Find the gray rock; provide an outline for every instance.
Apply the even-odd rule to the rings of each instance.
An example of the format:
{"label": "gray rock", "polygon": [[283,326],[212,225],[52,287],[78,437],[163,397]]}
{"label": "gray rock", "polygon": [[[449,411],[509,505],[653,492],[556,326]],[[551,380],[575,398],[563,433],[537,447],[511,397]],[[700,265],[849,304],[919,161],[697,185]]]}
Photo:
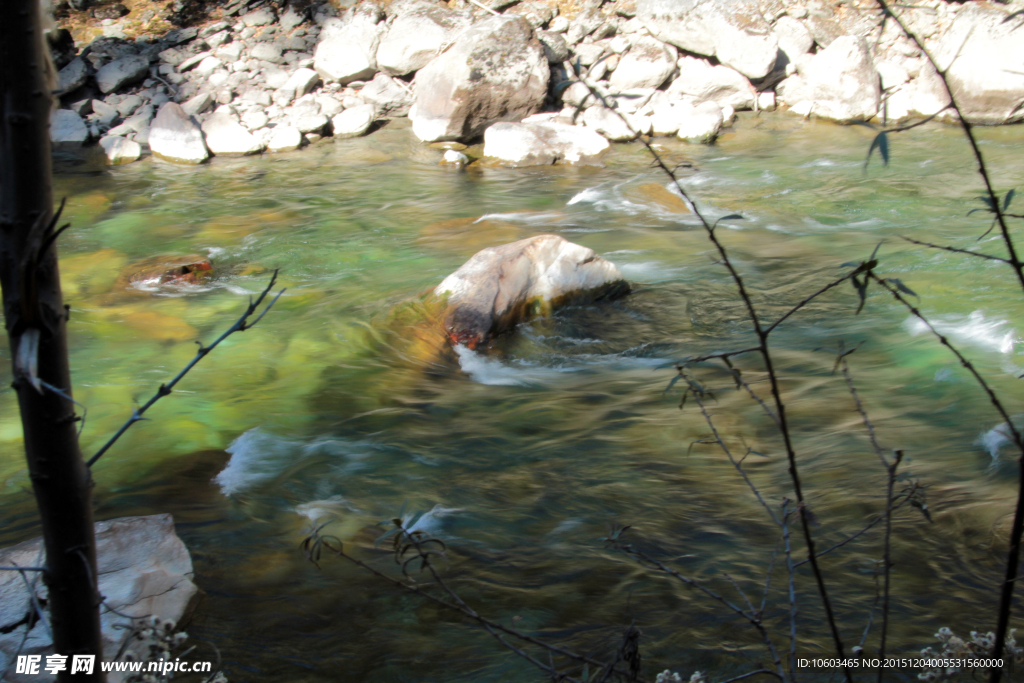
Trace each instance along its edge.
{"label": "gray rock", "polygon": [[192,40],[196,38],[198,34],[198,28],[194,27],[175,29],[168,32],[163,36],[163,42],[173,45],[178,45]]}
{"label": "gray rock", "polygon": [[335,19],[329,20],[321,34],[321,39],[314,54],[314,67],[325,81],[343,84],[372,77],[377,70],[376,54],[381,37],[385,29],[384,25],[376,23],[373,16],[360,12],[353,12],[346,22]]}
{"label": "gray rock", "polygon": [[107,104],[104,100],[92,100],[92,107],[94,119],[102,125],[109,125],[119,117],[116,107]]}
{"label": "gray rock", "polygon": [[301,68],[292,73],[288,78],[284,84],[280,86],[281,89],[288,90],[293,93],[293,97],[300,97],[312,91],[320,81],[320,76],[315,70],[306,68]]}
{"label": "gray rock", "polygon": [[422,68],[439,53],[440,49],[451,41],[458,33],[470,24],[469,16],[434,6],[420,6],[410,12],[399,14],[381,40],[376,55],[376,61],[380,69],[390,75],[406,75]]}
{"label": "gray rock", "polygon": [[607,53],[607,49],[605,45],[596,43],[583,43],[573,47],[574,61],[584,66],[590,66],[596,63]]}
{"label": "gray rock", "polygon": [[213,56],[212,52],[207,51],[205,52],[197,53],[178,64],[178,72],[184,72],[189,70],[201,63],[206,58]]}
{"label": "gray rock", "polygon": [[82,145],[89,137],[89,131],[83,119],[75,112],[65,109],[56,109],[51,112],[50,121],[50,138],[52,143],[74,146]]}
{"label": "gray rock", "polygon": [[574,164],[595,162],[610,146],[608,140],[593,129],[553,122],[523,123],[500,122],[492,125],[484,132],[484,154],[512,166],[548,165],[560,162]]}
{"label": "gray rock", "polygon": [[569,44],[576,44],[599,28],[604,22],[604,17],[599,12],[592,8],[582,11],[576,18],[570,22],[566,37]]}
{"label": "gray rock", "polygon": [[[272,68],[267,68],[263,70],[263,79],[265,86],[269,89],[278,89],[286,87],[291,77],[288,71],[274,67]],[[305,73],[304,80],[312,77]],[[319,77],[314,83],[319,82]]]}
{"label": "gray rock", "polygon": [[272,152],[282,152],[291,151],[299,148],[302,144],[304,138],[302,133],[297,129],[291,126],[276,126],[267,141],[267,151]]}
{"label": "gray rock", "polygon": [[811,113],[836,121],[853,121],[868,120],[877,114],[880,103],[879,77],[863,37],[844,36],[837,39],[808,61],[807,67],[779,84],[777,91],[778,97],[796,113],[806,115]]}
{"label": "gray rock", "polygon": [[198,36],[202,38],[225,31],[225,30],[231,28],[227,21],[218,21],[203,27],[199,32]]}
{"label": "gray rock", "polygon": [[544,49],[545,55],[548,60],[549,64],[560,64],[569,58],[569,47],[567,42],[561,34],[547,31],[537,30],[536,34]]}
{"label": "gray rock", "polygon": [[69,104],[67,108],[81,116],[85,116],[92,113],[92,100],[88,98],[81,100]]}
{"label": "gray rock", "polygon": [[57,88],[60,94],[64,94],[72,92],[82,86],[86,81],[89,75],[90,71],[88,64],[78,56],[61,69],[58,75],[58,84]]}
{"label": "gray rock", "polygon": [[215,53],[215,56],[220,59],[229,62],[234,62],[240,59],[243,50],[242,43],[234,42],[222,46],[217,49]]}
{"label": "gray rock", "polygon": [[756,91],[749,81],[741,74],[733,69],[721,65],[713,66],[706,61],[695,57],[683,56],[678,61],[679,75],[672,83],[667,91],[672,99],[690,98],[697,103],[707,101],[717,102],[720,106],[728,104],[737,110],[752,109],[755,103]]}
{"label": "gray rock", "polygon": [[195,68],[195,73],[201,76],[208,76],[217,70],[221,68],[224,64],[223,60],[213,56],[208,56],[201,61]]}
{"label": "gray rock", "polygon": [[131,84],[143,79],[149,72],[149,62],[148,58],[136,55],[117,59],[100,68],[95,75],[97,84],[103,93],[110,93],[126,85]]}
{"label": "gray rock", "polygon": [[473,348],[512,328],[535,308],[533,302],[540,302],[540,310],[550,310],[556,306],[614,297],[628,293],[629,286],[615,265],[598,256],[590,249],[569,242],[556,235],[540,235],[512,243],[482,250],[439,284],[434,291],[435,295],[446,298],[447,309],[444,315],[444,326],[451,343]]}
{"label": "gray rock", "polygon": [[373,104],[366,104],[348,109],[333,117],[332,124],[335,138],[350,138],[364,135],[376,119],[376,111]]}
{"label": "gray rock", "polygon": [[259,9],[241,16],[241,21],[248,27],[261,26],[271,24],[275,19],[273,12],[267,9]]}
{"label": "gray rock", "polygon": [[492,123],[504,120],[519,120],[541,108],[545,100],[550,72],[546,57],[529,24],[520,17],[493,16],[483,20],[461,34],[452,46],[416,74],[415,103],[410,113],[414,134],[424,141],[467,139],[479,135]]}
{"label": "gray rock", "polygon": [[367,102],[376,105],[376,110],[379,115],[386,116],[406,116],[413,103],[412,95],[406,88],[398,84],[395,80],[383,73],[378,73],[373,80],[366,84],[360,92],[360,96]]}
{"label": "gray rock", "polygon": [[658,88],[665,82],[675,69],[678,55],[676,48],[649,37],[641,36],[634,40],[628,51],[623,55],[609,80],[612,90],[622,90],[636,88]]}
{"label": "gray rock", "polygon": [[101,138],[99,143],[106,155],[109,164],[114,165],[119,165],[132,162],[138,160],[142,154],[142,149],[139,143],[122,137],[109,135]]}
{"label": "gray rock", "polygon": [[282,55],[282,51],[276,44],[267,42],[261,42],[254,46],[250,52],[252,58],[276,64],[281,62]]}
{"label": "gray rock", "polygon": [[209,92],[202,92],[190,99],[182,105],[182,109],[187,116],[195,116],[204,113],[213,104],[214,98]]}
{"label": "gray rock", "polygon": [[1020,20],[1012,21],[1010,12],[997,6],[968,4],[958,13],[949,29],[935,44],[933,52],[940,68],[948,70],[947,75],[953,94],[968,122],[989,125],[1016,122],[1024,119],[1024,43]]}
{"label": "gray rock", "polygon": [[263,149],[262,143],[240,124],[230,109],[222,107],[209,116],[202,124],[202,130],[205,135],[206,145],[214,155],[243,156],[258,153]]}
{"label": "gray rock", "polygon": [[203,163],[209,156],[201,129],[191,117],[187,115],[181,106],[173,102],[167,102],[159,110],[150,127],[149,144],[155,157],[175,163],[192,164]]}
{"label": "gray rock", "polygon": [[118,112],[122,117],[126,117],[132,114],[142,103],[142,98],[135,94],[131,95],[128,95],[117,104],[116,108]]}
{"label": "gray rock", "polygon": [[204,41],[210,49],[215,49],[223,45],[231,40],[231,35],[226,31],[219,31],[204,38]]}
{"label": "gray rock", "polygon": [[565,33],[570,28],[569,20],[563,16],[554,17],[549,24],[548,30],[551,32],[560,33]]}
{"label": "gray rock", "polygon": [[[154,515],[147,517],[129,517],[96,523],[98,589],[108,607],[100,616],[105,659],[112,659],[132,634],[132,620],[154,615],[178,624],[191,613],[199,591],[192,581],[194,569],[187,549],[175,533],[171,515]],[[27,623],[0,634],[0,666],[6,666],[18,651],[18,646],[24,641],[25,647],[20,654],[53,654],[51,634],[43,621],[37,621],[26,635]],[[0,576],[0,593],[5,599],[0,605],[0,624],[17,624],[26,613],[30,597],[18,572],[3,572]],[[40,538],[0,551],[3,563],[35,566],[46,563]],[[43,581],[35,583],[35,594],[46,611],[48,592]],[[10,678],[13,683],[54,680],[45,675]],[[136,660],[145,660],[148,654],[129,647]]]}
{"label": "gray rock", "polygon": [[771,72],[775,64],[778,51],[778,43],[768,24],[762,16],[755,0],[636,0],[637,16],[655,38],[674,45],[686,51],[710,57],[717,57],[720,63],[733,68],[751,79],[761,79]]}

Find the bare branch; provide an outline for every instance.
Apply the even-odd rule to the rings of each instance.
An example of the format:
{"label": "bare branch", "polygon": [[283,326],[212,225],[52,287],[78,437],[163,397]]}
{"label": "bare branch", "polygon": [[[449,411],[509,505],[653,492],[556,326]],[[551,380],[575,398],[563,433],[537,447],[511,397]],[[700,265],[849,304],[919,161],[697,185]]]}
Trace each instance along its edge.
{"label": "bare branch", "polygon": [[200,344],[199,349],[191,361],[169,382],[165,384],[161,384],[155,395],[140,408],[133,411],[132,415],[106,443],[85,464],[90,467],[103,456],[116,441],[134,424],[143,419],[142,415],[160,399],[170,394],[179,381],[201,360],[231,334],[244,331],[258,323],[286,290],[282,289],[267,305],[255,320],[248,322],[248,318],[255,313],[276,282],[278,272],[276,269],[270,281],[255,301],[251,300],[246,310],[236,322],[210,345],[205,347]]}
{"label": "bare branch", "polygon": [[905,236],[900,236],[900,238],[911,243],[930,248],[969,255],[974,257],[996,261],[1009,264],[1010,262],[1006,259],[990,255],[963,249],[948,246],[938,245],[913,239]]}

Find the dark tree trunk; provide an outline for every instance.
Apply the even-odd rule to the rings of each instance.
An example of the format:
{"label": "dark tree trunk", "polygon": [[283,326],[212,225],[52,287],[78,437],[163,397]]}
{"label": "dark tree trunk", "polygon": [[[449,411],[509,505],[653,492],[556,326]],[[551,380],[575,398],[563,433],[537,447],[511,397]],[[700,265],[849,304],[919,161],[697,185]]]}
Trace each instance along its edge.
{"label": "dark tree trunk", "polygon": [[50,87],[37,0],[0,0],[0,279],[6,328],[14,366],[14,385],[18,396],[28,468],[40,513],[47,560],[44,579],[49,591],[49,605],[56,653],[68,656],[68,667],[59,680],[70,680],[71,654],[97,655],[92,680],[102,680],[99,663],[102,657],[91,497],[92,482],[78,445],[66,341],[66,312],[62,302],[56,253],[50,223],[53,212],[49,131]]}

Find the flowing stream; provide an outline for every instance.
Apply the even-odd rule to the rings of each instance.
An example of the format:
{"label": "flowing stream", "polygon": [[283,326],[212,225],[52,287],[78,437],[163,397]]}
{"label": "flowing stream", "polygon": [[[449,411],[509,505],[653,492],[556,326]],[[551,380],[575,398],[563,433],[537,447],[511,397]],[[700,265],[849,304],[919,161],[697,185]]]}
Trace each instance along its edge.
{"label": "flowing stream", "polygon": [[[625,539],[739,602],[726,573],[757,602],[780,534],[717,445],[692,396],[681,411],[683,381],[666,391],[679,358],[751,345],[751,326],[734,287],[694,218],[681,212],[640,145],[617,145],[602,168],[450,169],[438,165],[441,153],[418,144],[402,120],[363,139],[327,141],[295,154],[228,160],[188,169],[148,161],[110,169],[61,164],[55,188],[74,227],[60,240],[76,399],[89,409],[81,440],[87,456],[195,352],[194,341],[212,342],[277,269],[287,292],[256,328],[228,339],[95,466],[97,519],[170,512],[194,559],[197,584],[207,593],[187,631],[221,649],[231,681],[533,681],[542,676],[470,623],[330,555],[314,567],[298,548],[306,530],[318,519],[357,556],[397,575],[380,522],[399,516],[448,544],[447,580],[483,614],[585,652],[617,647],[623,630],[635,620],[648,681],[665,668],[735,676],[767,660],[755,632],[721,605],[612,551],[601,540],[612,523],[633,525]],[[859,316],[854,288],[845,283],[794,315],[772,337],[815,534],[823,548],[860,529],[884,508],[885,475],[835,364],[836,348],[861,346],[848,360],[883,447],[906,452],[897,491],[919,480],[933,521],[906,505],[895,518],[889,653],[912,657],[940,628],[992,630],[1018,473],[995,413],[966,371],[891,297],[872,286]],[[1024,297],[1006,265],[909,245],[900,235],[1003,255],[1001,243],[976,208],[981,185],[960,130],[931,124],[893,138],[891,164],[862,168],[872,133],[866,129],[749,114],[713,147],[658,141],[711,218],[740,213],[718,231],[767,322],[880,247],[879,274],[898,279],[920,296],[921,310],[984,371],[1013,412],[1022,412]],[[559,234],[617,263],[635,290],[617,302],[575,308],[521,326],[486,355],[441,347],[417,299],[478,250],[543,232]],[[716,426],[771,506],[793,496],[783,447],[771,422],[721,367],[695,368]],[[0,544],[8,545],[38,534],[6,347],[0,356]],[[822,560],[848,648],[859,642],[871,609],[883,535],[877,528]],[[124,269],[155,254],[209,255],[216,275],[204,286],[140,288],[118,281]],[[1024,184],[1023,128],[978,129],[1000,192]],[[828,655],[831,645],[807,565],[798,569],[801,656]],[[778,555],[766,613],[778,647],[788,652],[785,557]],[[735,360],[754,390],[768,399],[767,379],[755,357]],[[807,555],[797,535],[794,558]]]}

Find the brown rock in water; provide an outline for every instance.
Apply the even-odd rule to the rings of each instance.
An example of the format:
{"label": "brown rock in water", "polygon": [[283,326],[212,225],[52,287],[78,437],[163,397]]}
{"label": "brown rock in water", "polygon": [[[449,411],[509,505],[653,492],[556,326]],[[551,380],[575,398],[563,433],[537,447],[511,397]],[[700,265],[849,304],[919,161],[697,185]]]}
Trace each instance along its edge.
{"label": "brown rock in water", "polygon": [[618,297],[629,292],[629,286],[616,266],[595,254],[593,250],[570,242],[556,235],[541,235],[480,251],[434,289],[434,293],[445,299],[444,328],[453,345],[463,344],[472,349],[534,315],[550,313],[555,307]]}
{"label": "brown rock in water", "polygon": [[117,281],[117,285],[121,287],[144,283],[157,285],[172,284],[196,284],[212,276],[213,267],[210,261],[201,255],[192,254],[179,257],[169,256],[158,256],[130,265],[122,272]]}
{"label": "brown rock in water", "polygon": [[645,203],[654,204],[673,213],[692,213],[691,209],[680,196],[674,193],[661,184],[655,183],[646,183],[635,188],[627,193],[629,197]]}

